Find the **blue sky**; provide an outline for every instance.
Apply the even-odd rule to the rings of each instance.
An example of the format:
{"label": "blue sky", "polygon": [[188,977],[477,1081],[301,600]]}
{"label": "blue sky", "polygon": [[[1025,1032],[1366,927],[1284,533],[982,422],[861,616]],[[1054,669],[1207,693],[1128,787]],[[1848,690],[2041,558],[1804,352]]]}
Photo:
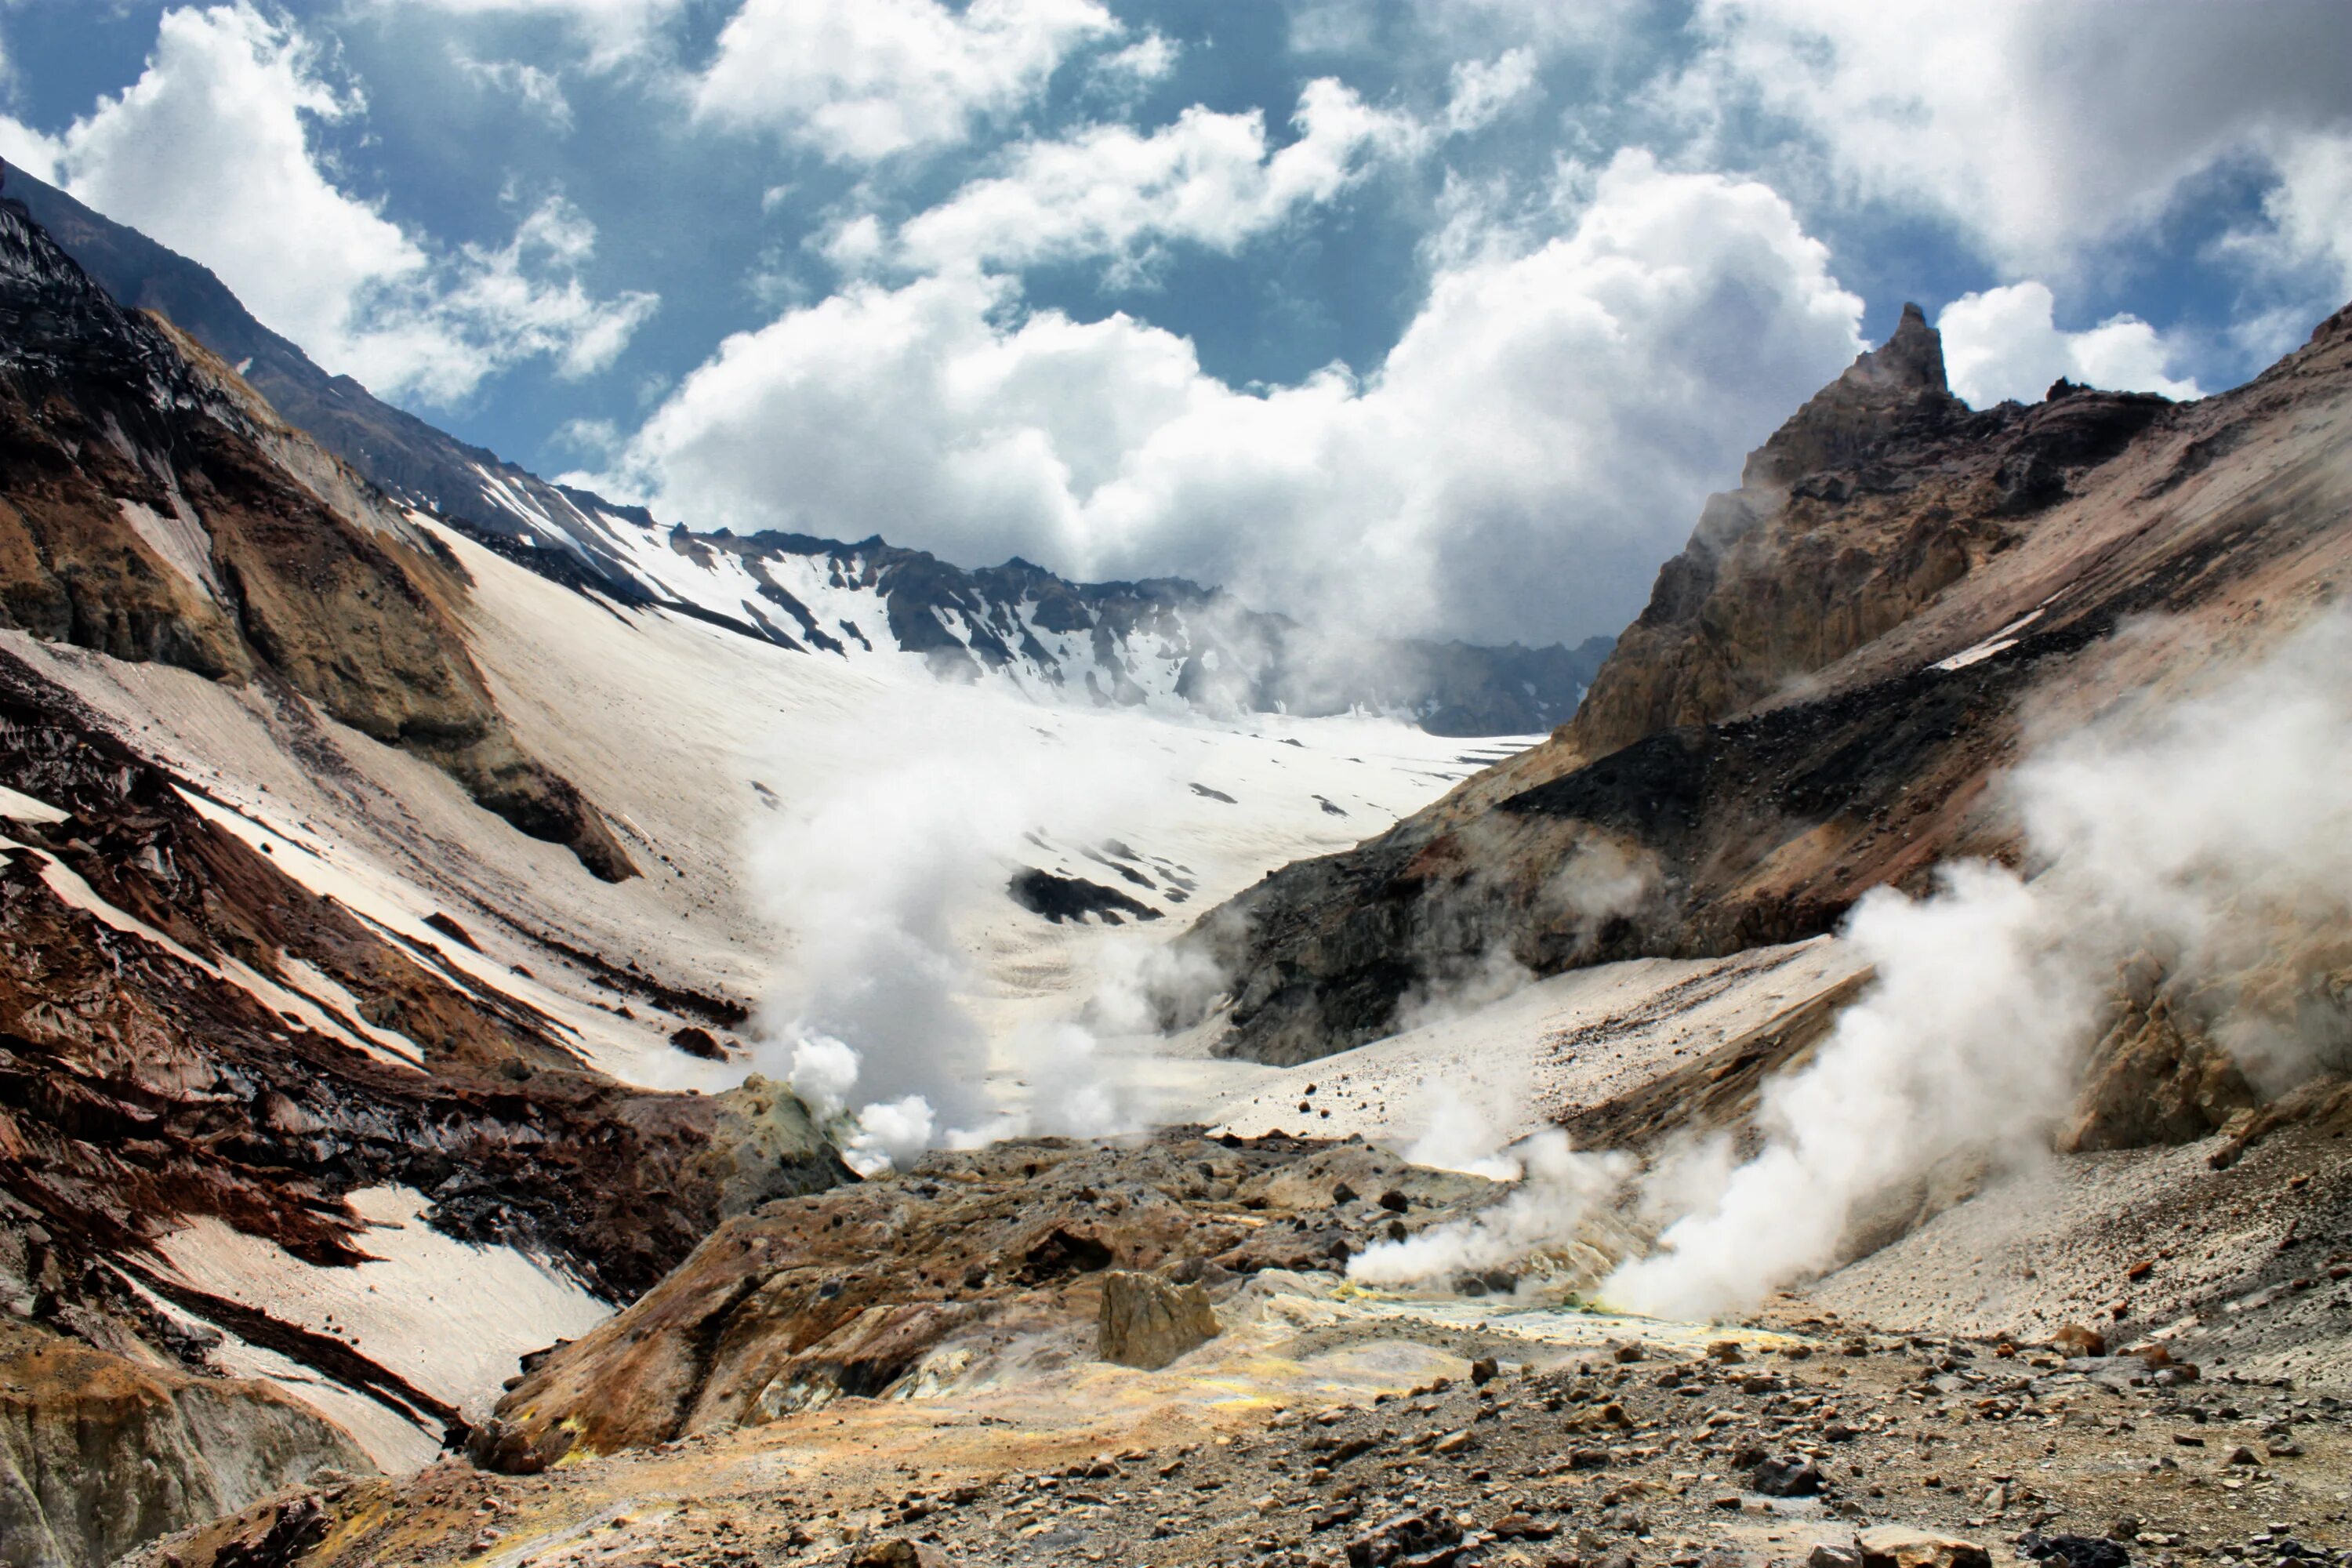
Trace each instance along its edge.
{"label": "blue sky", "polygon": [[1545,640],[1616,629],[1747,449],[1916,299],[1944,327],[1958,390],[1978,403],[2037,395],[2055,375],[2189,395],[2242,381],[2352,293],[2352,10],[2335,4],[1913,6],[1822,0],[1575,5],[1538,0],[328,0],[300,5],[0,0],[0,153],[216,269],[263,319],[392,399],[543,473],[570,473],[698,525],[882,535],[973,564],[1017,553],[1079,577],[1185,573],[1294,613],[1399,633]]}

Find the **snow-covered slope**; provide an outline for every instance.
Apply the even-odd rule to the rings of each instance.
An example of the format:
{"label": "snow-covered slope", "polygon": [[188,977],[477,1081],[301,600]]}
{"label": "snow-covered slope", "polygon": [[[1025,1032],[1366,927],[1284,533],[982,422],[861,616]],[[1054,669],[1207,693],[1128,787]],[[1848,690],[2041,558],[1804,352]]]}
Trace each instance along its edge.
{"label": "snow-covered slope", "polygon": [[495,525],[470,525],[476,538],[536,571],[624,605],[660,605],[790,649],[852,661],[897,651],[922,655],[933,675],[1103,705],[1226,717],[1262,711],[1321,716],[1364,710],[1403,719],[1436,732],[1461,736],[1538,732],[1566,721],[1610,645],[1600,637],[1577,647],[1490,647],[1318,634],[1281,616],[1255,612],[1222,592],[1179,579],[1077,584],[1019,559],[972,571],[873,538],[854,543],[770,531],[747,537],[659,525],[641,509],[616,506],[583,490],[525,485],[483,463],[472,465]]}

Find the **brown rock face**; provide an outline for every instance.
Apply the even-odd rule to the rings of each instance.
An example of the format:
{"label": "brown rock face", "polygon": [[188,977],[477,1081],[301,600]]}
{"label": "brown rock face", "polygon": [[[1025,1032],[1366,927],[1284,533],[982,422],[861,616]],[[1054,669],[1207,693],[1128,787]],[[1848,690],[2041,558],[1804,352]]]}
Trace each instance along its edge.
{"label": "brown rock face", "polygon": [[625,852],[575,787],[520,751],[464,643],[457,615],[469,585],[454,560],[379,494],[279,420],[228,368],[161,321],[121,311],[15,204],[0,203],[0,623],[127,659],[166,661],[225,681],[279,680],[337,721],[442,766],[481,804],[530,836],[567,845],[596,876],[614,881],[635,873]]}
{"label": "brown rock face", "polygon": [[1104,1276],[1098,1321],[1097,1358],[1140,1370],[1158,1370],[1217,1336],[1221,1327],[1205,1290],[1197,1283],[1177,1286],[1153,1275],[1114,1269]]}
{"label": "brown rock face", "polygon": [[[1748,460],[1741,489],[1711,500],[1686,550],[1662,570],[1650,605],[1617,645],[1577,718],[1547,742],[1466,782],[1444,801],[1351,851],[1285,868],[1203,920],[1193,933],[1232,976],[1227,1051],[1276,1064],[1309,1060],[1385,1033],[1407,993],[1442,991],[1480,973],[1498,952],[1539,975],[1619,957],[1709,956],[1827,931],[1872,887],[1919,889],[1940,860],[2012,855],[2018,838],[1994,786],[2035,723],[2065,722],[2164,681],[2252,658],[2352,581],[2352,471],[2334,457],[2352,437],[2352,331],[2330,327],[2252,384],[2189,406],[2060,385],[2040,405],[1971,412],[1945,391],[1937,338],[1913,311],[1893,339],[1815,397]],[[2170,1081],[2206,1068],[2159,1046],[2124,1054]],[[2224,1107],[2232,1091],[2219,1077],[2182,1102]],[[2116,637],[2118,626],[2165,616],[2163,636]]]}
{"label": "brown rock face", "polygon": [[[772,1420],[846,1396],[892,1398],[983,1374],[995,1355],[1021,1354],[1034,1367],[1088,1359],[1108,1323],[1114,1346],[1173,1356],[1185,1335],[1216,1331],[1195,1284],[1271,1268],[1330,1268],[1396,1224],[1418,1229],[1484,1202],[1496,1189],[1478,1178],[1415,1168],[1372,1147],[1289,1139],[1213,1139],[1178,1129],[1132,1149],[1042,1139],[928,1155],[908,1173],[769,1205],[719,1226],[682,1266],[611,1321],[539,1360],[474,1436],[469,1450],[478,1464],[503,1471],[534,1473],[565,1460]],[[1404,1195],[1408,1218],[1365,1199],[1338,1200],[1339,1189]]]}
{"label": "brown rock face", "polygon": [[265,1384],[205,1377],[100,1352],[35,1328],[0,1323],[0,1561],[24,1568],[98,1568],[150,1539],[246,1507],[279,1488],[305,1481],[323,1468],[367,1474],[374,1468],[337,1426]]}

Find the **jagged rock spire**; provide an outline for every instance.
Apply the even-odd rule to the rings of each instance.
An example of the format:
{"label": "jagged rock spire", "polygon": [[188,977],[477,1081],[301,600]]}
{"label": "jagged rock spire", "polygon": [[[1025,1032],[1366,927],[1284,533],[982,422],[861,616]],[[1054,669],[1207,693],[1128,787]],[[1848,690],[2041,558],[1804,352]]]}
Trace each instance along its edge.
{"label": "jagged rock spire", "polygon": [[1743,486],[1752,489],[1778,489],[1803,476],[1853,461],[1905,417],[1962,407],[1948,390],[1940,336],[1916,303],[1906,303],[1895,332],[1879,348],[1865,353],[1788,420],[1764,446],[1750,455],[1743,472]]}
{"label": "jagged rock spire", "polygon": [[1927,322],[1923,310],[1916,303],[1906,302],[1896,331],[1878,349],[1864,353],[1844,374],[1843,380],[1903,392],[1921,391],[1949,392],[1939,332]]}

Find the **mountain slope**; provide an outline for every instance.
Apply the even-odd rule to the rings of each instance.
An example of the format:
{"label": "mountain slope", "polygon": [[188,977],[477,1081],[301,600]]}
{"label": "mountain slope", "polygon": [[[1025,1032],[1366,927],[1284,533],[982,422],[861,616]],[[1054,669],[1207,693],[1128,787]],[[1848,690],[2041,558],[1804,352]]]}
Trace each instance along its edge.
{"label": "mountain slope", "polygon": [[[1913,310],[1889,345],[1865,356],[1750,458],[1740,490],[1715,499],[1570,725],[1354,852],[1286,868],[1202,924],[1234,978],[1227,1050],[1265,1061],[1306,1060],[1381,1034],[1408,994],[1442,991],[1504,958],[1540,974],[1608,958],[1713,954],[1824,932],[1871,887],[1918,887],[1939,860],[2012,853],[2015,829],[1986,790],[2019,750],[2030,712],[2086,713],[2159,689],[2168,671],[2210,679],[2253,658],[2341,589],[2352,566],[2352,478],[2336,455],[2352,428],[2352,313],[2323,322],[2309,344],[2242,389],[2191,405],[2058,385],[2042,404],[1972,412],[1948,394],[1937,337]],[[2162,633],[2118,639],[2117,628],[2160,614]]]}
{"label": "mountain slope", "polygon": [[1362,708],[1408,718],[1436,734],[1529,734],[1566,721],[1610,646],[1599,637],[1572,649],[1310,637],[1286,617],[1249,610],[1221,592],[1176,580],[1076,584],[1021,561],[971,571],[872,538],[857,544],[772,532],[750,540],[660,526],[646,510],[543,479],[380,401],[350,377],[331,376],[251,316],[213,273],[33,178],[12,171],[7,189],[98,283],[129,308],[156,311],[228,363],[286,419],[399,502],[446,517],[530,568],[627,605],[658,603],[709,612],[731,629],[802,650],[843,657],[892,650],[919,654],[949,677],[1001,677],[1024,689],[1083,695],[1100,704],[1327,715]]}
{"label": "mountain slope", "polygon": [[456,624],[467,584],[453,559],[361,480],[296,433],[212,356],[154,318],[124,312],[16,205],[0,203],[0,622],[128,659],[161,659],[230,682],[281,681],[338,720],[443,766],[483,805],[529,834],[569,846],[601,877],[626,878],[635,869],[578,790],[516,747]]}

